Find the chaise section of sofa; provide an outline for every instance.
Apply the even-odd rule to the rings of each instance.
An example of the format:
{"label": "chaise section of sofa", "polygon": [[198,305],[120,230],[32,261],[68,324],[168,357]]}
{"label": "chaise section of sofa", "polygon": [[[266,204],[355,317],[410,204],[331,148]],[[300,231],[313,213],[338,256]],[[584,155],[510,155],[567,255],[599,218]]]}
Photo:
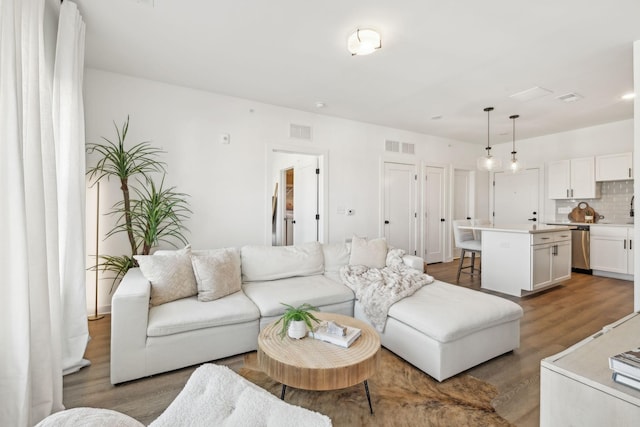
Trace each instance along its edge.
{"label": "chaise section of sofa", "polygon": [[[465,370],[519,347],[520,337],[520,321],[523,315],[523,310],[518,304],[503,298],[439,281],[435,281],[419,290],[410,297],[401,300],[391,306],[384,331],[380,335],[382,345],[439,381],[442,381]],[[356,301],[354,309],[354,317],[367,321],[362,305]]]}

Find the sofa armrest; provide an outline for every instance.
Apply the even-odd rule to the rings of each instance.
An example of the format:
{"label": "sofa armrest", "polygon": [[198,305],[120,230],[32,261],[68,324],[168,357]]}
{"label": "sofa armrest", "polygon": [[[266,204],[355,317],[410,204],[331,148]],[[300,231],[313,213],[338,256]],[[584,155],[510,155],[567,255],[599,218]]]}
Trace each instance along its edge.
{"label": "sofa armrest", "polygon": [[424,262],[423,258],[417,256],[411,255],[404,255],[403,258],[403,262],[408,266],[421,272],[424,272]]}
{"label": "sofa armrest", "polygon": [[151,286],[149,282],[143,275],[139,268],[132,268],[124,276],[112,298],[111,313],[111,383],[114,384],[143,376],[146,369],[145,350],[146,346],[150,293]]}

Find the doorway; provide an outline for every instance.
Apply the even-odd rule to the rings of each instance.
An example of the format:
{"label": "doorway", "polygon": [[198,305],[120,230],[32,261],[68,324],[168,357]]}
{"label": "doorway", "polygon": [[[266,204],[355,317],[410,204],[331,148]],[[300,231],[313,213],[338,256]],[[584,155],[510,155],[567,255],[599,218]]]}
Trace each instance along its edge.
{"label": "doorway", "polygon": [[389,245],[398,248],[403,249],[407,254],[417,254],[416,243],[417,238],[416,227],[417,216],[416,207],[416,184],[417,174],[416,165],[391,162],[384,162],[384,168],[383,215],[384,235]]}
{"label": "doorway", "polygon": [[494,175],[493,219],[495,225],[516,224],[534,223],[538,221],[540,209],[540,172],[538,168],[527,169],[517,174],[506,172],[496,172]]}
{"label": "doorway", "polygon": [[[475,172],[463,169],[454,169],[453,186],[453,220],[469,220],[475,217]],[[459,258],[461,251],[455,245],[453,236],[451,236],[451,243],[453,250],[453,258]]]}
{"label": "doorway", "polygon": [[313,241],[324,241],[326,231],[325,198],[326,178],[322,172],[326,167],[326,158],[324,154],[309,153],[278,149],[269,149],[267,159],[269,174],[268,180],[269,188],[269,240],[272,246],[284,246],[298,244]]}
{"label": "doorway", "polygon": [[444,262],[445,256],[445,238],[446,232],[445,228],[446,220],[445,195],[446,193],[445,168],[438,166],[426,166],[425,171],[424,202],[425,222],[424,249],[424,258],[426,263]]}

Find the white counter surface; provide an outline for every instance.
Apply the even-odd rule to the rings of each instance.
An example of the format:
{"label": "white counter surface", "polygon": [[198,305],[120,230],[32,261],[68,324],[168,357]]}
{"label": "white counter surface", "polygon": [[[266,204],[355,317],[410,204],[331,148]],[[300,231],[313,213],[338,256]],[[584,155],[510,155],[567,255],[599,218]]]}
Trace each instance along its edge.
{"label": "white counter surface", "polygon": [[496,225],[462,226],[458,227],[461,229],[466,229],[492,232],[490,231],[513,233],[524,233],[533,234],[569,230],[572,228],[569,224],[565,225],[534,224],[526,223],[528,224],[512,224]]}
{"label": "white counter surface", "polygon": [[556,225],[579,226],[604,226],[625,227],[632,227],[635,225],[632,223],[610,223],[604,222],[592,223],[570,222],[557,221],[559,222],[547,222],[546,225]]}

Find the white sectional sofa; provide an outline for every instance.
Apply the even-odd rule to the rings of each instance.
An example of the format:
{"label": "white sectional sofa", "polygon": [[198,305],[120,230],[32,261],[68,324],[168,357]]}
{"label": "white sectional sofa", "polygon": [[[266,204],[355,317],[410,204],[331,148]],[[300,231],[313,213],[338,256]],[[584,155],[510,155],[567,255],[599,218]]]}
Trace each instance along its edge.
{"label": "white sectional sofa", "polygon": [[[137,267],[126,274],[113,296],[111,322],[111,380],[114,384],[255,350],[260,329],[280,316],[285,308],[281,303],[295,305],[309,303],[324,311],[349,315],[367,321],[351,289],[341,283],[339,270],[350,262],[350,246],[346,244],[321,244],[317,242],[290,247],[246,246],[240,249],[242,289],[213,301],[202,302],[192,296],[150,307],[151,284]],[[519,305],[501,298],[437,281],[391,306],[386,328],[381,335],[382,345],[440,381],[519,346],[519,322],[523,312]],[[403,256],[404,264],[423,271],[423,259],[413,256]],[[172,252],[162,252],[158,257]]]}

